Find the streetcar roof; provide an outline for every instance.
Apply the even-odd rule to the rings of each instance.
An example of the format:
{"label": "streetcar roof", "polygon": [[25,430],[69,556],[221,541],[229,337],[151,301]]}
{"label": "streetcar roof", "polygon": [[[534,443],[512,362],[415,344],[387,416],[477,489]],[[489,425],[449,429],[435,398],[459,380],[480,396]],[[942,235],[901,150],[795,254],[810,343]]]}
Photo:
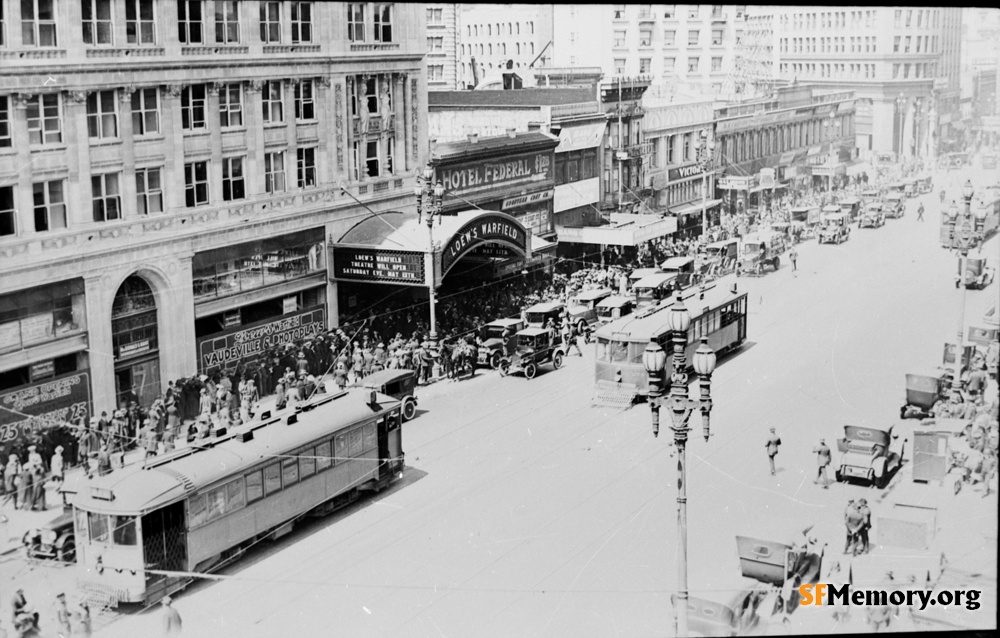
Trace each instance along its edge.
{"label": "streetcar roof", "polygon": [[297,413],[298,422],[287,426],[287,417],[296,413],[290,410],[282,413],[280,417],[263,423],[254,423],[238,431],[253,430],[253,438],[243,443],[233,435],[203,442],[212,446],[178,456],[175,460],[161,463],[152,462],[145,468],[139,463],[81,482],[71,499],[74,506],[84,510],[102,513],[141,515],[183,499],[188,495],[229,478],[234,478],[269,457],[279,461],[280,455],[296,450],[319,438],[350,427],[375,414],[397,407],[400,401],[376,392],[377,409],[367,403],[372,391],[365,389],[350,389],[312,402],[315,408]]}
{"label": "streetcar roof", "polygon": [[[672,307],[676,301],[676,296],[672,296],[669,300],[665,300],[643,312],[634,313],[608,323],[595,332],[596,337],[615,341],[648,342],[652,336],[669,331],[669,322],[668,309]],[[706,286],[703,299],[699,298],[700,287],[694,286],[682,290],[682,298],[693,319],[703,315],[706,308],[713,309],[745,296],[747,292],[740,290],[732,292],[737,280],[735,275],[728,275]]]}

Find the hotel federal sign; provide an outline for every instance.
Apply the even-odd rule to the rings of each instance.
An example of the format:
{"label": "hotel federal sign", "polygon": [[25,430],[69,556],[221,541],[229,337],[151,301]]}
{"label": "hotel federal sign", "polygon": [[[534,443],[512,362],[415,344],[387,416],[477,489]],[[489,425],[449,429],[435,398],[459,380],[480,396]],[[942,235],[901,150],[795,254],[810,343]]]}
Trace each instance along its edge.
{"label": "hotel federal sign", "polygon": [[456,262],[469,252],[484,244],[497,243],[513,249],[518,254],[528,256],[528,235],[523,225],[514,218],[504,214],[492,213],[477,217],[458,230],[442,249],[440,277],[444,276]]}
{"label": "hotel federal sign", "polygon": [[554,180],[553,150],[548,150],[508,156],[501,159],[482,160],[450,166],[439,166],[436,170],[437,179],[441,182],[447,192],[453,195],[463,196],[537,183]]}

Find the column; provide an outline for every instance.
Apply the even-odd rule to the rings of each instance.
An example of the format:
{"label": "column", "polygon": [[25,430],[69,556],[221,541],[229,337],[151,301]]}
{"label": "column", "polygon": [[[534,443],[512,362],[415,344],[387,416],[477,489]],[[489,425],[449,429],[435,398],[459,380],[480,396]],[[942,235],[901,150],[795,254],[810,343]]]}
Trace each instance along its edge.
{"label": "column", "polygon": [[339,310],[338,283],[328,277],[326,289],[327,307],[327,329],[333,329],[339,327]]}
{"label": "column", "polygon": [[[175,254],[173,259],[166,262],[169,290],[158,297],[158,311],[160,350],[161,386],[165,389],[167,381],[191,375],[198,369],[197,351],[196,347],[192,265],[193,253]],[[166,303],[159,303],[159,299],[166,299]]]}
{"label": "column", "polygon": [[94,413],[99,415],[103,410],[111,414],[116,407],[113,347],[112,337],[111,310],[114,292],[106,290],[103,274],[85,277],[86,316],[88,336],[88,352]]}
{"label": "column", "polygon": [[162,92],[163,106],[161,112],[164,138],[163,142],[165,161],[161,187],[164,201],[164,210],[170,212],[177,211],[185,208],[185,191],[183,137],[181,109],[181,100],[182,84],[166,85],[166,90]]}
{"label": "column", "polygon": [[87,91],[73,91],[66,94],[68,99],[64,101],[66,112],[63,139],[67,146],[67,158],[69,166],[69,173],[65,190],[67,217],[67,227],[71,228],[83,223],[93,223],[92,206],[92,191],[90,181],[91,176],[86,104],[87,100]]}
{"label": "column", "polygon": [[336,183],[334,172],[334,160],[331,150],[331,124],[334,120],[336,110],[334,102],[331,80],[329,76],[322,76],[316,79],[315,85],[316,91],[315,98],[317,117],[317,124],[318,140],[316,161],[317,185]]}
{"label": "column", "polygon": [[[26,94],[15,93],[10,96],[11,110],[11,126],[12,146],[17,152],[16,166],[25,167],[17,173],[17,182],[15,190],[16,230],[18,236],[25,237],[35,233],[34,215],[33,180],[29,135],[27,125],[27,102],[30,96]],[[20,9],[12,7],[15,11]]]}
{"label": "column", "polygon": [[392,74],[392,97],[395,145],[394,170],[397,175],[409,171],[413,168],[407,148],[411,146],[409,138],[407,134],[409,123],[408,123],[404,106],[406,102],[405,89],[405,76],[401,74]]}
{"label": "column", "polygon": [[121,214],[123,219],[134,218],[136,214],[135,156],[133,124],[131,114],[131,101],[135,91],[135,86],[126,86],[121,89],[118,95],[119,104],[118,131],[122,142],[121,149],[123,168],[120,179]]}
{"label": "column", "polygon": [[[295,116],[295,89],[300,86],[301,80],[288,80],[283,82],[286,89],[283,95],[283,99],[286,116],[286,139],[287,143],[286,158],[286,191],[291,192],[297,188],[297,128],[298,120]],[[315,82],[313,98],[315,102]]]}
{"label": "column", "polygon": [[903,156],[909,158],[913,156],[913,147],[914,141],[913,128],[916,110],[916,105],[915,101],[909,101],[905,111],[905,116],[903,127]]}
{"label": "column", "polygon": [[244,114],[246,129],[247,151],[247,160],[245,168],[246,180],[246,194],[249,199],[264,192],[263,175],[264,132],[262,120],[261,91],[263,84],[262,80],[251,80],[246,85],[246,99]]}
{"label": "column", "polygon": [[222,185],[223,173],[222,140],[221,123],[219,118],[220,108],[219,91],[225,89],[226,84],[222,82],[206,83],[207,96],[206,115],[210,138],[211,154],[209,168],[209,179],[211,191],[209,198],[209,202],[223,202],[223,190]]}

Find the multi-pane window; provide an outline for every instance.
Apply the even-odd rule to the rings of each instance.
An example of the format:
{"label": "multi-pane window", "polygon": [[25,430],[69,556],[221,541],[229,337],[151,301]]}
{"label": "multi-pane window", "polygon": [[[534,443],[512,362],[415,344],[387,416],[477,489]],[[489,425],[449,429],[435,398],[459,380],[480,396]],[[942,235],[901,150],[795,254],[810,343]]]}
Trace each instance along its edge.
{"label": "multi-pane window", "polygon": [[614,64],[615,74],[620,75],[625,75],[626,59],[614,59]]}
{"label": "multi-pane window", "polygon": [[444,65],[428,65],[428,81],[443,81],[444,77]]}
{"label": "multi-pane window", "polygon": [[312,2],[291,2],[291,37],[292,43],[308,43],[312,42],[313,29],[312,20]]}
{"label": "multi-pane window", "polygon": [[220,118],[220,127],[238,127],[242,126],[242,111],[241,88],[240,83],[224,84],[219,88]]}
{"label": "multi-pane window", "polygon": [[265,153],[264,157],[265,171],[265,192],[270,193],[281,192],[285,190],[284,156],[284,151],[273,152]]}
{"label": "multi-pane window", "polygon": [[427,24],[443,24],[443,8],[428,8],[426,12],[427,18]]}
{"label": "multi-pane window", "polygon": [[666,47],[670,47],[675,46],[676,30],[668,29],[663,31],[663,45]]}
{"label": "multi-pane window", "polygon": [[223,158],[222,175],[223,197],[224,201],[231,201],[245,198],[245,178],[242,157],[231,157],[229,158]]}
{"label": "multi-pane window", "polygon": [[153,5],[153,0],[126,0],[126,39],[129,44],[155,44],[155,23]]}
{"label": "multi-pane window", "polygon": [[162,212],[163,208],[161,177],[161,168],[144,168],[135,170],[137,205],[137,213],[143,215]]}
{"label": "multi-pane window", "polygon": [[676,58],[672,57],[665,57],[664,60],[664,73],[673,73],[675,69]]}
{"label": "multi-pane window", "polygon": [[690,30],[689,32],[688,45],[696,45],[699,43],[700,31],[698,30]]}
{"label": "multi-pane window", "polygon": [[312,147],[301,147],[296,150],[297,158],[297,182],[298,188],[304,188],[316,185],[316,166],[315,153],[316,149]]}
{"label": "multi-pane window", "polygon": [[147,135],[159,133],[157,89],[153,88],[137,89],[131,96],[133,135]]}
{"label": "multi-pane window", "polygon": [[627,30],[615,30],[613,33],[613,46],[616,48],[622,48],[627,47]]}
{"label": "multi-pane window", "polygon": [[315,119],[314,91],[314,84],[312,80],[303,80],[294,84],[294,98],[295,116],[296,120],[311,120]]}
{"label": "multi-pane window", "polygon": [[722,29],[714,29],[712,32],[712,46],[718,46],[722,45],[723,37],[723,33],[724,33]]}
{"label": "multi-pane window", "polygon": [[178,17],[178,38],[180,42],[187,44],[199,44],[203,42],[202,27],[202,4],[201,0],[179,0],[177,5]]}
{"label": "multi-pane window", "polygon": [[697,72],[699,65],[699,57],[690,57],[688,60],[688,72]]}
{"label": "multi-pane window", "polygon": [[266,44],[271,43],[279,43],[281,30],[280,17],[280,11],[281,3],[277,1],[260,2],[260,37],[262,42]]}
{"label": "multi-pane window", "polygon": [[392,42],[392,4],[374,4],[373,27],[374,41],[386,43]]}
{"label": "multi-pane window", "polygon": [[427,48],[430,53],[441,53],[443,50],[443,37],[427,37]]}
{"label": "multi-pane window", "polygon": [[646,74],[650,73],[651,69],[651,58],[640,58],[640,66],[639,70],[640,74]]}
{"label": "multi-pane window", "polygon": [[205,115],[206,107],[206,88],[203,84],[184,86],[181,93],[182,125],[183,130],[191,130],[205,128],[206,124],[206,119]]}
{"label": "multi-pane window", "polygon": [[235,0],[215,0],[215,39],[217,43],[224,44],[239,43],[239,3]]}
{"label": "multi-pane window", "polygon": [[186,207],[194,207],[207,204],[209,200],[208,175],[208,161],[198,161],[196,162],[188,163],[184,165],[185,184],[185,199]]}
{"label": "multi-pane window", "polygon": [[35,231],[40,232],[66,228],[66,211],[62,179],[45,182],[38,182],[33,184],[34,213]]}
{"label": "multi-pane window", "polygon": [[61,143],[61,125],[59,107],[59,98],[57,94],[33,95],[28,99],[26,112],[29,135],[30,144],[56,144]]}
{"label": "multi-pane window", "polygon": [[9,100],[7,96],[0,96],[0,148],[12,146],[12,140],[10,124],[10,113]]}
{"label": "multi-pane window", "polygon": [[276,123],[283,122],[283,109],[281,81],[265,81],[261,89],[262,101],[262,114],[264,123]]}
{"label": "multi-pane window", "polygon": [[21,0],[21,11],[22,43],[26,46],[35,46],[52,47],[57,46],[57,41],[55,7],[55,0]]}
{"label": "multi-pane window", "polygon": [[112,43],[113,28],[112,23],[112,5],[111,0],[82,0],[81,6],[82,14],[83,41],[88,44],[95,45]]}
{"label": "multi-pane window", "polygon": [[116,220],[121,218],[119,178],[118,173],[109,173],[107,174],[95,175],[91,176],[91,182],[93,202],[93,221],[100,222]]}
{"label": "multi-pane window", "polygon": [[713,57],[711,60],[711,72],[720,72],[722,69],[722,57]]}
{"label": "multi-pane window", "polygon": [[650,47],[652,44],[652,30],[648,29],[641,29],[639,33],[639,47]]}
{"label": "multi-pane window", "polygon": [[352,42],[365,42],[365,36],[364,21],[365,7],[365,3],[348,3],[347,7],[348,15],[347,23],[348,31],[348,40]]}
{"label": "multi-pane window", "polygon": [[0,237],[4,236],[8,236],[16,234],[16,224],[14,198],[14,186],[2,186],[0,189]]}

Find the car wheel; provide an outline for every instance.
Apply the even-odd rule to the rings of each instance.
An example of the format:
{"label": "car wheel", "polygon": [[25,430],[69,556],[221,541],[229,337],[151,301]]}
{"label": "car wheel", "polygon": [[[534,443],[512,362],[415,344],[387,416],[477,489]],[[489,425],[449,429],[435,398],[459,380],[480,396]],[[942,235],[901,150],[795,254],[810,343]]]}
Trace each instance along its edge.
{"label": "car wheel", "polygon": [[404,421],[408,421],[414,418],[416,410],[416,402],[412,398],[408,398],[404,400],[402,411],[402,416]]}
{"label": "car wheel", "polygon": [[63,545],[63,546],[57,553],[57,558],[60,562],[71,563],[76,562],[75,541],[68,539]]}
{"label": "car wheel", "polygon": [[489,364],[492,369],[498,369],[501,361],[501,357],[499,352],[495,352],[490,356],[489,360]]}
{"label": "car wheel", "polygon": [[507,376],[510,371],[510,365],[511,365],[509,360],[504,359],[499,362],[498,367],[501,376]]}
{"label": "car wheel", "polygon": [[553,365],[555,369],[559,369],[563,363],[563,354],[560,352],[556,352],[553,358]]}
{"label": "car wheel", "polygon": [[536,374],[537,376],[538,369],[535,363],[529,363],[525,366],[524,371],[525,376],[528,380],[535,378]]}
{"label": "car wheel", "polygon": [[834,473],[836,482],[841,482],[843,481],[843,477],[842,473],[840,469],[836,469]]}
{"label": "car wheel", "polygon": [[585,335],[587,326],[586,322],[581,320],[578,323],[576,327],[577,335]]}
{"label": "car wheel", "polygon": [[773,268],[774,270],[778,270],[780,266],[780,259],[781,258],[775,257],[772,263]]}
{"label": "car wheel", "polygon": [[755,274],[760,275],[761,275],[763,271],[763,267],[762,263],[758,263],[757,265],[756,263],[754,270]]}

